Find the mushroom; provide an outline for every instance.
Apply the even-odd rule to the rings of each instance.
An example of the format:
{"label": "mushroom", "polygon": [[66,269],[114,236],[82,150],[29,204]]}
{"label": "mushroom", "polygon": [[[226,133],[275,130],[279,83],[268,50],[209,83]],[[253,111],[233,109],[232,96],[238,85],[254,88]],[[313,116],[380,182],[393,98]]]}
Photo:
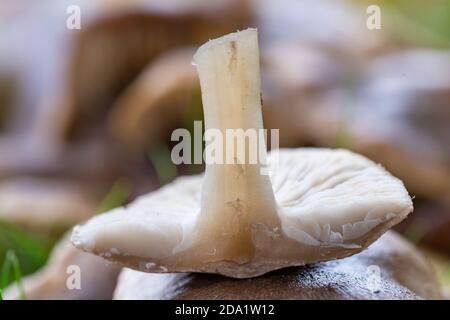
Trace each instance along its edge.
{"label": "mushroom", "polygon": [[[262,86],[264,90],[264,102],[263,117],[266,128],[283,128],[280,132],[280,146],[287,147],[305,145],[317,139],[318,132],[311,130],[310,118],[314,116],[314,111],[345,103],[346,98],[342,88],[346,74],[341,61],[316,46],[285,43],[279,43],[267,48],[262,57]],[[130,150],[138,151],[158,141],[163,141],[173,129],[186,126],[186,119],[197,113],[197,98],[200,86],[196,72],[189,66],[192,56],[190,48],[178,48],[164,53],[150,63],[116,100],[111,108],[109,119],[109,128],[115,138],[128,146]],[[334,128],[336,121],[329,124]],[[161,122],[162,117],[165,121]]]}
{"label": "mushroom", "polygon": [[170,130],[181,124],[182,119],[186,117],[196,91],[200,90],[197,76],[190,64],[192,58],[193,50],[189,48],[178,48],[164,53],[149,64],[133,82],[118,98],[112,106],[109,119],[111,131],[116,138],[130,146],[144,148],[159,138],[165,138]]}
{"label": "mushroom", "polygon": [[[72,235],[72,242],[77,247],[132,268],[149,272],[200,272],[217,273],[236,278],[254,277],[276,269],[345,257],[363,250],[388,229],[405,218],[413,209],[412,202],[402,182],[368,159],[345,150],[313,149],[288,149],[272,152],[267,156],[270,176],[265,174],[265,147],[259,149],[260,159],[255,163],[240,160],[236,163],[220,164],[207,162],[204,175],[180,178],[157,191],[141,197],[130,205],[93,218],[84,225],[76,227]],[[205,128],[217,130],[224,136],[226,129],[259,130],[263,129],[261,112],[259,54],[256,29],[248,29],[210,41],[201,46],[194,57],[200,80],[205,118]],[[245,154],[249,154],[251,145],[244,142]],[[230,150],[226,149],[223,154],[230,156]]]}
{"label": "mushroom", "polygon": [[[156,179],[152,179],[151,172],[147,174],[141,173],[139,178],[134,178],[121,162],[120,158],[98,141],[90,141],[57,150],[38,145],[31,147],[22,144],[22,138],[9,138],[0,139],[0,204],[0,219],[12,223],[18,224],[27,229],[41,233],[48,232],[59,235],[75,224],[84,221],[95,213],[98,205],[111,186],[118,181],[119,177],[127,181],[139,182],[142,176],[146,176],[145,188],[135,182],[133,192],[137,192],[141,188],[145,190],[157,187]],[[133,163],[133,167],[137,167],[136,162],[128,162]]]}
{"label": "mushroom", "polygon": [[[351,106],[337,105],[309,109],[306,118],[310,125],[305,131],[313,144],[324,146],[336,146],[337,136],[346,136],[345,146],[356,152],[361,153],[380,163],[404,181],[408,189],[416,196],[431,199],[439,199],[448,195],[450,191],[450,112],[449,104],[450,96],[450,52],[441,50],[415,49],[397,52],[376,59],[370,63],[361,81],[362,85]],[[320,132],[314,128],[321,128]]]}
{"label": "mushroom", "polygon": [[398,226],[397,230],[400,231],[413,241],[419,245],[427,247],[447,255],[450,251],[450,197],[441,201],[432,200],[422,201],[415,205],[415,211],[411,218]]}
{"label": "mushroom", "polygon": [[7,61],[2,57],[2,53],[0,50],[0,134],[2,134],[9,129],[11,125],[9,122],[12,115],[12,111],[14,110],[14,97],[16,96],[17,86],[17,81],[15,78],[14,72],[9,70],[6,66]]}
{"label": "mushroom", "polygon": [[362,94],[349,125],[349,140],[353,149],[364,154],[381,163],[401,178],[414,194],[433,199],[442,198],[450,193],[450,62],[450,51],[418,50],[408,50],[389,55],[373,62],[368,71],[368,85]]}
{"label": "mushroom", "polygon": [[[93,256],[75,249],[70,243],[69,236],[65,235],[58,243],[53,250],[49,259],[45,267],[33,274],[26,277],[22,280],[24,292],[27,299],[34,300],[70,300],[111,299],[120,269],[119,267],[105,261],[99,257]],[[20,291],[17,284],[13,284],[4,290],[3,295],[6,300],[15,300],[20,298]],[[80,273],[80,283],[78,288],[77,279],[70,283],[70,277],[79,271]],[[68,282],[75,286],[73,288],[67,285]]]}
{"label": "mushroom", "polygon": [[244,280],[230,279],[216,275],[194,274],[149,274],[125,268],[120,273],[114,295],[114,299],[175,299],[179,300],[212,299],[236,299],[240,300],[251,299],[365,299],[443,299],[439,284],[432,268],[425,257],[417,249],[394,232],[389,231],[363,252],[337,261],[330,261],[304,267],[294,267],[269,273],[260,277]]}
{"label": "mushroom", "polygon": [[280,128],[280,146],[287,147],[294,147],[310,145],[312,140],[309,136],[312,130],[315,139],[323,129],[317,131],[318,126],[311,127],[311,114],[314,110],[345,105],[347,97],[343,88],[349,81],[350,75],[354,70],[355,66],[348,63],[348,59],[312,44],[299,43],[287,42],[278,42],[267,47],[262,57],[262,85],[264,92],[264,122],[267,128]]}
{"label": "mushroom", "polygon": [[196,2],[190,1],[173,1],[165,3],[142,1],[84,1],[79,4],[84,15],[82,29],[65,38],[72,49],[63,68],[63,81],[57,84],[61,94],[52,96],[52,105],[42,126],[53,123],[51,133],[63,141],[79,138],[87,134],[96,135],[104,133],[99,125],[117,96],[127,87],[146,65],[163,52],[180,46],[197,45],[208,39],[241,27],[249,21],[251,13],[248,0],[220,0]]}
{"label": "mushroom", "polygon": [[60,180],[29,178],[23,178],[7,179],[0,182],[0,220],[6,221],[40,233],[49,233],[60,234],[69,227],[81,222],[92,216],[95,212],[96,208],[96,202],[83,191],[80,186],[72,182]]}
{"label": "mushroom", "polygon": [[[20,171],[23,165],[37,167],[33,162],[51,166],[55,165],[47,151],[67,153],[67,147],[100,136],[109,149],[120,149],[108,140],[104,124],[108,108],[117,96],[150,61],[165,51],[180,46],[198,44],[209,38],[234,30],[246,24],[250,18],[250,6],[247,0],[181,1],[166,3],[142,1],[80,0],[53,0],[37,8],[17,4],[20,14],[12,14],[6,21],[0,33],[0,65],[8,61],[8,69],[2,70],[1,79],[4,71],[12,69],[17,77],[17,94],[13,98],[18,101],[11,108],[14,118],[14,131],[7,137],[17,141],[18,146],[0,152],[8,154],[8,161],[0,160],[0,175],[5,171]],[[65,13],[69,5],[78,5],[82,12],[82,29],[70,30],[65,27],[68,17]],[[58,159],[56,165],[67,161]],[[134,161],[126,158],[124,162]],[[27,161],[31,156],[34,161]],[[10,6],[6,5],[7,13]],[[43,19],[48,23],[42,24]],[[4,81],[0,80],[0,87]]]}

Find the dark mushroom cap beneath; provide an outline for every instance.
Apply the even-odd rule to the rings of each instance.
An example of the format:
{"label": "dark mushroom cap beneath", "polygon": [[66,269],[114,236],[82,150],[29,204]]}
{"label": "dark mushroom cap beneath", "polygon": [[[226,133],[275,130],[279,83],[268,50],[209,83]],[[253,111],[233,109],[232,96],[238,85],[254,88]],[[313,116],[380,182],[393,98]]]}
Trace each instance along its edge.
{"label": "dark mushroom cap beneath", "polygon": [[[431,267],[418,251],[394,232],[389,232],[363,252],[348,258],[315,264],[310,266],[289,268],[272,272],[257,278],[238,280],[217,275],[201,274],[149,274],[127,269],[122,270],[115,293],[115,299],[422,299],[437,299],[442,298],[439,286]],[[371,271],[378,267],[381,272],[379,284],[371,287]]]}
{"label": "dark mushroom cap beneath", "polygon": [[425,245],[447,256],[450,251],[450,197],[441,201],[416,201],[414,213],[411,217],[401,224],[396,229],[402,233],[407,235],[409,239],[412,239],[420,245]]}

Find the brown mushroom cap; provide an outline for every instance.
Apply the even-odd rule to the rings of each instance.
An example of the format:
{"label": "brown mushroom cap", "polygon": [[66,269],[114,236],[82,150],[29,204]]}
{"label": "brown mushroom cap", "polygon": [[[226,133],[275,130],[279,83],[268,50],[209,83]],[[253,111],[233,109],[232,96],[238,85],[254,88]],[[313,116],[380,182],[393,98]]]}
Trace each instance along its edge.
{"label": "brown mushroom cap", "polygon": [[[165,3],[151,1],[59,0],[43,4],[38,10],[25,10],[17,19],[1,32],[2,43],[7,50],[9,60],[19,60],[18,102],[15,109],[20,127],[17,132],[36,142],[40,146],[60,147],[60,143],[106,135],[106,112],[115,98],[151,60],[166,50],[184,45],[198,44],[214,36],[240,28],[250,20],[250,7],[248,1],[233,1],[216,0],[203,3],[184,1]],[[69,5],[78,5],[83,13],[82,30],[70,30],[65,27],[67,15],[63,14]]]}
{"label": "brown mushroom cap", "polygon": [[74,50],[67,64],[66,76],[68,80],[62,83],[62,93],[56,103],[63,102],[64,108],[59,108],[60,112],[54,114],[60,117],[60,129],[59,133],[70,137],[84,135],[88,131],[94,134],[98,134],[98,123],[103,118],[110,105],[118,95],[139,73],[150,62],[162,52],[181,46],[198,44],[212,37],[243,27],[250,20],[250,9],[248,1],[229,1],[218,0],[205,2],[201,5],[183,1],[164,4],[155,2],[135,1],[110,6],[107,1],[102,1],[92,9],[85,8],[89,13],[87,20],[78,36],[71,39]]}
{"label": "brown mushroom cap", "polygon": [[110,117],[110,127],[115,137],[124,142],[129,146],[143,148],[156,140],[166,140],[171,129],[184,125],[183,119],[186,119],[188,111],[192,106],[193,99],[195,92],[199,93],[199,84],[197,74],[191,63],[194,50],[190,48],[179,48],[164,53],[149,64],[132,84],[120,95],[111,108]]}
{"label": "brown mushroom cap", "polygon": [[439,200],[418,201],[415,206],[415,211],[413,215],[403,223],[398,226],[397,230],[405,234],[410,239],[422,246],[426,246],[447,256],[450,251],[450,198]]}
{"label": "brown mushroom cap", "polygon": [[[340,107],[345,104],[345,96],[342,87],[349,75],[349,67],[344,59],[337,55],[316,45],[286,41],[276,43],[267,47],[262,56],[262,81],[264,106],[263,108],[264,122],[267,128],[280,128],[280,145],[284,147],[294,147],[311,144],[328,124],[317,125],[314,120],[314,113],[326,106],[327,110],[335,106]],[[311,139],[310,134],[314,134]]]}
{"label": "brown mushroom cap", "polygon": [[[149,274],[128,269],[123,269],[119,277],[114,296],[115,299],[239,299],[400,299],[438,299],[442,298],[439,285],[431,267],[421,254],[409,243],[393,232],[388,232],[366,250],[354,256],[334,261],[325,262],[303,267],[294,267],[273,272],[256,278],[241,280],[231,279],[216,275],[194,274]],[[376,287],[371,287],[371,271],[380,269],[380,281]]]}

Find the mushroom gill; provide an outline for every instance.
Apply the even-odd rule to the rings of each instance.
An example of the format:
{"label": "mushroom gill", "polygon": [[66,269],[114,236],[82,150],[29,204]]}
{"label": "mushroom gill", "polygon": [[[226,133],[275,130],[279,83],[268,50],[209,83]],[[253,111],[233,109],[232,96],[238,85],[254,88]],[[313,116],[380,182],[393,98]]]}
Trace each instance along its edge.
{"label": "mushroom gill", "polygon": [[[259,53],[256,29],[249,29],[207,42],[195,53],[194,62],[199,73],[204,111],[207,146],[205,151],[206,169],[204,175],[183,177],[153,193],[143,196],[125,208],[120,208],[94,218],[82,226],[76,227],[71,239],[76,247],[138,270],[150,272],[200,272],[217,273],[236,278],[254,277],[276,269],[345,257],[363,250],[392,226],[404,219],[413,209],[411,200],[401,181],[393,177],[381,167],[363,157],[344,150],[316,149],[287,149],[273,151],[267,155],[264,139],[257,140],[258,161],[251,161],[252,140],[245,134],[263,129],[260,93]],[[211,150],[212,161],[206,161],[209,143],[218,142],[207,136],[212,132],[223,137],[224,145]],[[229,129],[246,133],[242,136],[228,136]],[[227,161],[219,161],[220,153]],[[238,153],[241,145],[244,154]]]}

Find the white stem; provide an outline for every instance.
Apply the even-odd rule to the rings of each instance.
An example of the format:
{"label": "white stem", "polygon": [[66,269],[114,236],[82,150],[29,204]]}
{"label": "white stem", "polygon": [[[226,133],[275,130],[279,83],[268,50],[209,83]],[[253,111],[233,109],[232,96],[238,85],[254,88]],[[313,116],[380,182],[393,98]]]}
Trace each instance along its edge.
{"label": "white stem", "polygon": [[261,107],[259,53],[256,29],[249,29],[235,33],[210,41],[201,47],[194,56],[194,61],[197,67],[201,86],[206,130],[217,129],[222,133],[224,145],[224,161],[230,160],[230,152],[237,152],[238,142],[243,143],[245,150],[245,161],[241,163],[235,159],[235,164],[207,164],[202,192],[202,203],[199,229],[204,231],[202,237],[207,237],[211,243],[223,243],[223,248],[213,248],[228,259],[248,259],[253,252],[252,229],[257,225],[263,225],[269,228],[274,228],[279,225],[275,200],[269,177],[261,174],[261,163],[265,161],[266,151],[262,152],[263,159],[259,158],[257,163],[249,163],[250,153],[256,149],[255,140],[235,141],[234,147],[230,148],[231,139],[227,139],[226,129],[251,129],[257,134],[263,127]]}

